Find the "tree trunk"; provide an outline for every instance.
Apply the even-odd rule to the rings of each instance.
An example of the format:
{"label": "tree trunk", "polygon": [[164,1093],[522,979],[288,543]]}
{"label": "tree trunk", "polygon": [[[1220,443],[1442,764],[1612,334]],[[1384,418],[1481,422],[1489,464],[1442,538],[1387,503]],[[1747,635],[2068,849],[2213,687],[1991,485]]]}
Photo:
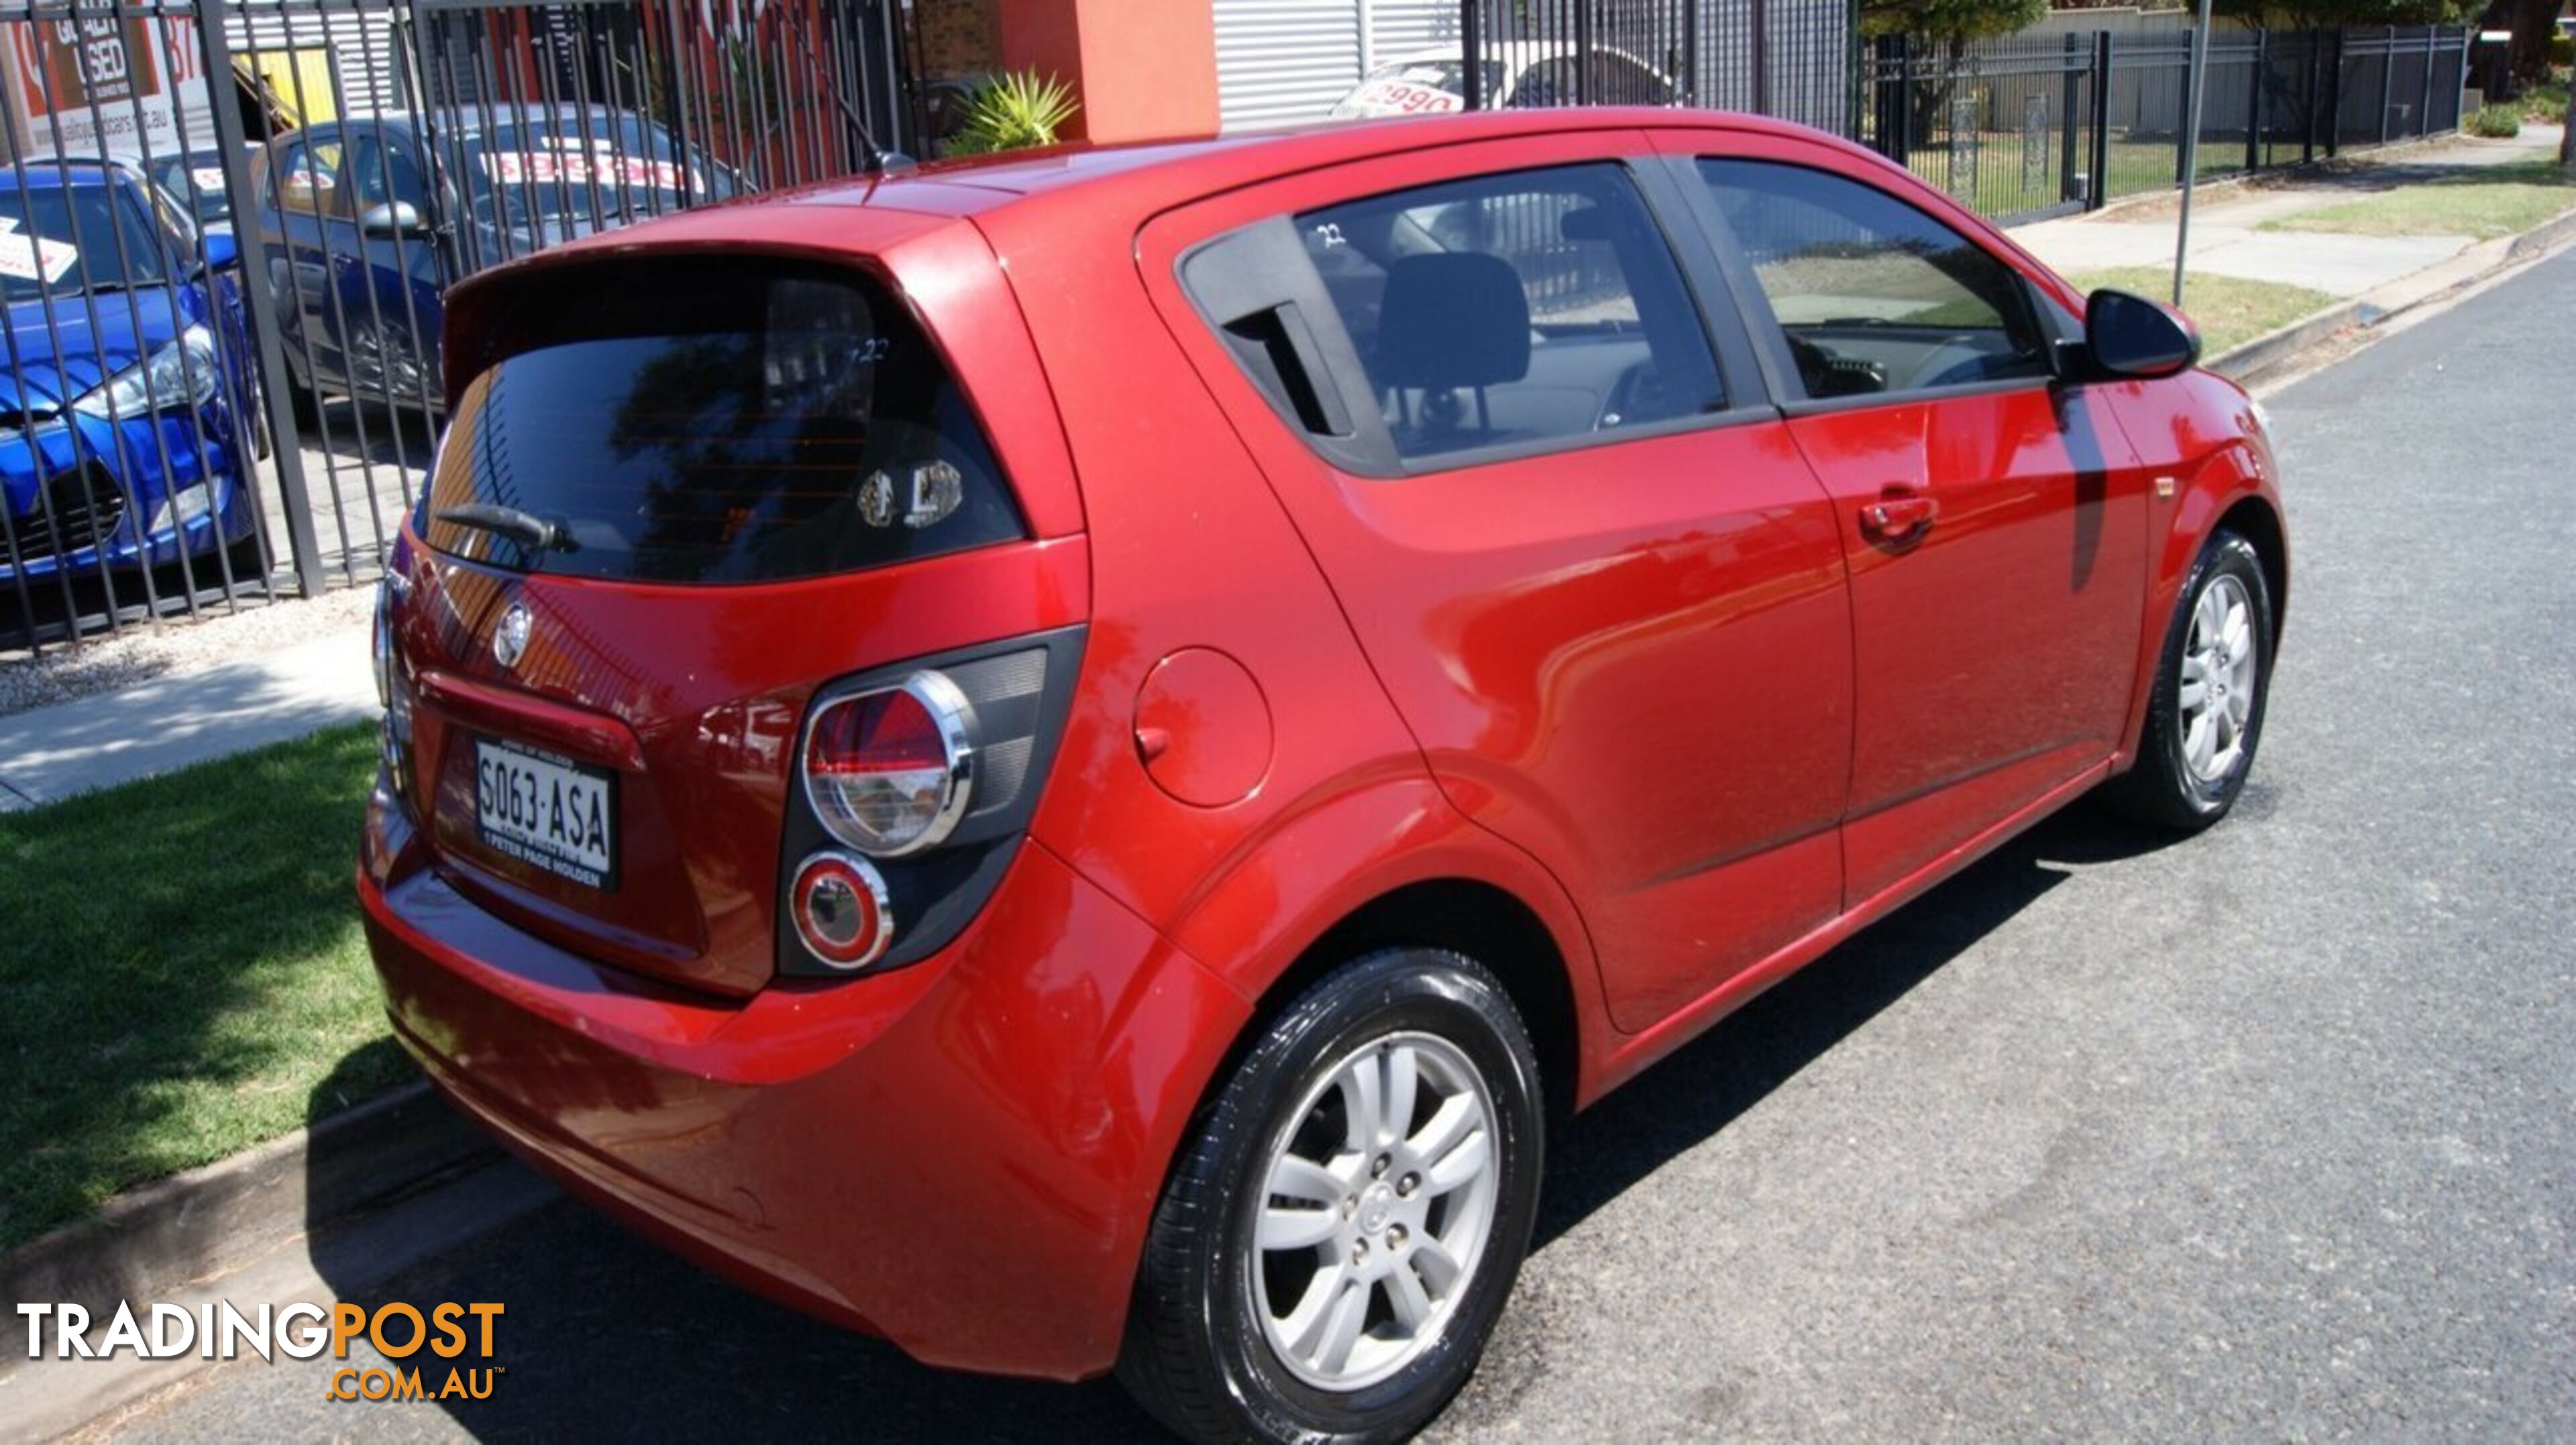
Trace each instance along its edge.
{"label": "tree trunk", "polygon": [[2576,174],[2576,73],[2571,73],[2570,99],[2559,150],[2559,158],[2562,168]]}

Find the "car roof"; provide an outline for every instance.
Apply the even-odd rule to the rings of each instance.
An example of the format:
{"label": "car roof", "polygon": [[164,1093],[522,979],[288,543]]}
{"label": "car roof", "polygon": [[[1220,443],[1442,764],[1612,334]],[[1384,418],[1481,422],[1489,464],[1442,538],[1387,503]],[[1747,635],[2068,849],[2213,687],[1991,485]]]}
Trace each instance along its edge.
{"label": "car roof", "polygon": [[850,177],[731,204],[738,214],[776,203],[872,206],[950,216],[973,215],[1021,203],[1083,196],[1105,201],[1124,198],[1139,217],[1203,196],[1309,169],[1440,146],[1591,130],[1697,127],[1803,138],[1857,152],[1849,143],[1791,123],[1738,113],[1651,107],[1574,107],[1480,112],[1374,120],[1342,120],[1203,138],[1098,146],[1079,144],[927,164],[894,174]]}
{"label": "car roof", "polygon": [[59,161],[41,158],[0,169],[0,189],[46,189],[74,185],[104,183],[112,177],[131,178],[126,166],[140,163],[101,159],[71,159]]}

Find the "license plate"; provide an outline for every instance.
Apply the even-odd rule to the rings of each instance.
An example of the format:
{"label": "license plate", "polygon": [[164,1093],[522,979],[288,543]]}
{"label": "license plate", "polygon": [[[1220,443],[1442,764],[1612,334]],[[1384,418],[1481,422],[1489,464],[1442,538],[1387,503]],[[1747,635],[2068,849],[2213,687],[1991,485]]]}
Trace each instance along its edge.
{"label": "license plate", "polygon": [[586,886],[613,890],[616,886],[616,800],[614,775],[606,770],[506,742],[476,739],[476,824],[480,842],[493,850]]}

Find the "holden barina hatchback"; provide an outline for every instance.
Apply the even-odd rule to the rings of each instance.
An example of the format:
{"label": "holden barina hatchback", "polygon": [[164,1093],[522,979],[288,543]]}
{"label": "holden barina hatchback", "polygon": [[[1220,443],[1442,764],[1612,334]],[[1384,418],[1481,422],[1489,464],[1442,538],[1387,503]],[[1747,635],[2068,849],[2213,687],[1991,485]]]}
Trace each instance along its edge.
{"label": "holden barina hatchback", "polygon": [[939,1365],[1069,1380],[1114,1370],[1173,1429],[1201,1439],[1387,1439],[1431,1419],[1474,1368],[1528,1247],[1548,1137],[1572,1115],[1785,975],[2062,805],[2091,794],[2180,831],[2226,814],[2254,758],[2285,595],[2286,546],[2260,410],[2196,361],[2189,328],[2150,300],[2074,292],[1996,232],[1892,166],[1817,133],[1731,116],[1607,110],[1469,116],[933,167],[691,213],[555,249],[457,288],[443,357],[454,416],[381,595],[384,768],[368,812],[358,887],[397,1032],[448,1096],[571,1188],[698,1262]]}

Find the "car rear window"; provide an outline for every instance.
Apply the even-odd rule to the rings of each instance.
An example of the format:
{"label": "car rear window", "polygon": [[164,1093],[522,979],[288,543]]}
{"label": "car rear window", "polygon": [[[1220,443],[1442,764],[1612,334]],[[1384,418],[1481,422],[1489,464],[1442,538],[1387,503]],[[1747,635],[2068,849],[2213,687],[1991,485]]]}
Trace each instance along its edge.
{"label": "car rear window", "polygon": [[834,269],[693,260],[603,267],[544,290],[547,299],[513,318],[493,349],[504,358],[478,374],[456,400],[423,508],[426,540],[438,550],[511,569],[581,577],[712,584],[786,580],[881,566],[1018,538],[1025,530],[987,439],[954,377],[905,307],[874,278]]}

